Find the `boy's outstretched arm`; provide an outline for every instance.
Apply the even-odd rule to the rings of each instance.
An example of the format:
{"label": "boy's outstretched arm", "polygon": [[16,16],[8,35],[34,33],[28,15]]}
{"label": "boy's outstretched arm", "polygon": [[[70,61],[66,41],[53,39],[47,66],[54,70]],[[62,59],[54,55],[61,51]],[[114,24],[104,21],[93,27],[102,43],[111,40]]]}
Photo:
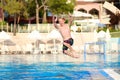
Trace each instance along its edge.
{"label": "boy's outstretched arm", "polygon": [[73,17],[71,13],[69,13],[69,18],[68,25],[71,26],[73,21]]}
{"label": "boy's outstretched arm", "polygon": [[56,22],[57,22],[57,17],[53,16],[53,21],[52,19],[54,26],[54,27],[58,29],[58,26]]}

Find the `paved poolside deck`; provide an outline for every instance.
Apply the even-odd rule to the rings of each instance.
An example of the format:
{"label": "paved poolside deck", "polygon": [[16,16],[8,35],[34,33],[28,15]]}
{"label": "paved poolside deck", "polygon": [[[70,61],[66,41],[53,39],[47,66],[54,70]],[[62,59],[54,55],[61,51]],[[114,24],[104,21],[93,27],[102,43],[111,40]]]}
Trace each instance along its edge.
{"label": "paved poolside deck", "polygon": [[[71,62],[80,63],[85,62],[84,59],[84,55],[82,54],[78,54],[81,56],[78,58],[73,58],[67,55],[60,53],[62,54],[58,53],[60,54],[20,54],[6,55],[0,55],[0,61],[11,61],[11,59],[16,60],[14,59],[18,59],[22,60],[23,64],[24,62],[29,64],[33,62],[35,63],[38,62]],[[98,55],[100,54],[87,54],[86,62],[99,62],[104,63],[103,55],[102,54]],[[119,62],[120,60],[120,54],[107,54],[106,57],[107,57],[106,61],[109,62]]]}

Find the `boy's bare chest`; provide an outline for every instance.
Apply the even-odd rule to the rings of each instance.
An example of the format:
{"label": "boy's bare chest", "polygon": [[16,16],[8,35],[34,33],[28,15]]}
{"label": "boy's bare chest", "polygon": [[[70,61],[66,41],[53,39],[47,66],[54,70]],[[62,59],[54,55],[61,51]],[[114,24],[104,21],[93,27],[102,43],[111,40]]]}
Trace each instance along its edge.
{"label": "boy's bare chest", "polygon": [[63,27],[59,28],[59,31],[62,32],[68,32],[69,30],[69,28],[67,27]]}

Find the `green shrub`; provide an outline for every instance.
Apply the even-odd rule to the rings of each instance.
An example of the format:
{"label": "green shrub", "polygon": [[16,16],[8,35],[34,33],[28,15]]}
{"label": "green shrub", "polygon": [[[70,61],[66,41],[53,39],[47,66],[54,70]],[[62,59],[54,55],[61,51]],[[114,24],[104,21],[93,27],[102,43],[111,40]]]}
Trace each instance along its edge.
{"label": "green shrub", "polygon": [[2,21],[1,20],[0,25],[6,25],[7,22],[6,21]]}

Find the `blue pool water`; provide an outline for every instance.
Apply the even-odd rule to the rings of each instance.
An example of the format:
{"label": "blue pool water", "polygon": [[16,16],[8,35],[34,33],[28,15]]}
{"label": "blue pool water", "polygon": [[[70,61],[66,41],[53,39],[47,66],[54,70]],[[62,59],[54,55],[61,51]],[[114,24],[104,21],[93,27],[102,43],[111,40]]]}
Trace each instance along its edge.
{"label": "blue pool water", "polygon": [[[79,64],[67,62],[66,63],[62,62],[56,63],[48,62],[44,62],[44,63],[28,64],[11,63],[0,63],[0,80],[93,80],[91,75],[101,75],[105,77],[106,79],[104,80],[113,80],[112,78],[105,73],[102,69],[109,68],[119,68],[120,64],[120,63],[107,63],[103,64],[102,62],[102,66],[100,63],[81,63]],[[112,65],[114,64],[114,66]]]}
{"label": "blue pool water", "polygon": [[7,60],[1,59],[0,64],[0,80],[115,80],[111,77],[106,73],[105,73],[103,69],[108,69],[106,68],[115,69],[113,68],[118,69],[120,68],[120,62],[105,62],[107,63],[101,62],[80,62],[76,63],[72,62],[39,62],[27,63],[20,58],[12,57],[11,59]]}

